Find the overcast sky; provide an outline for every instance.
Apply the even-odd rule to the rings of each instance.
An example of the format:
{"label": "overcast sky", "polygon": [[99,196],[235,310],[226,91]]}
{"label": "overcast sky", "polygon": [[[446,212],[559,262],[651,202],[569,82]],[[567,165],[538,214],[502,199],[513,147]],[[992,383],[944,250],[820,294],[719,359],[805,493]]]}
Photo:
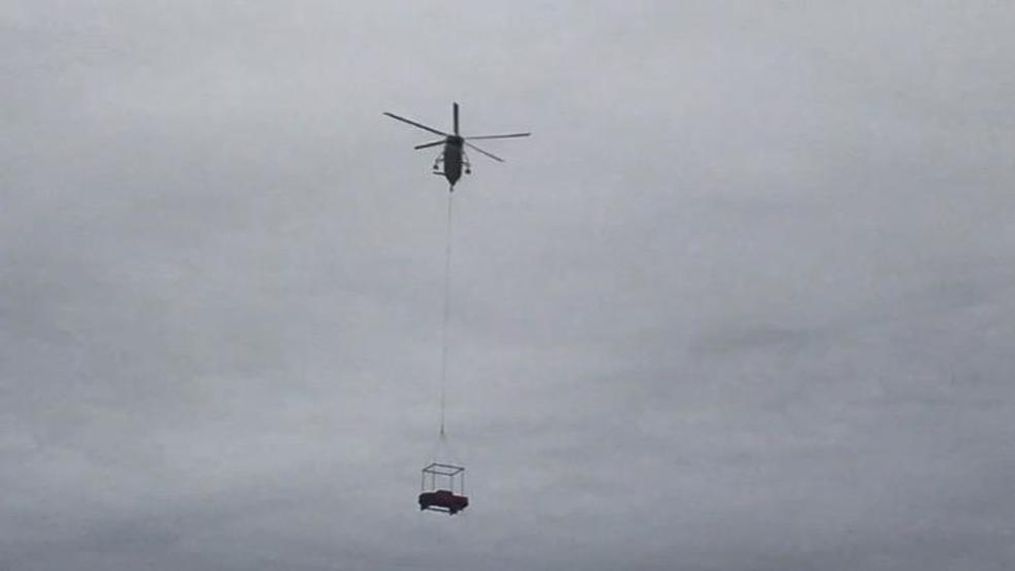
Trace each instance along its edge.
{"label": "overcast sky", "polygon": [[[392,569],[792,571],[821,570],[1007,570],[1015,566],[1015,67],[1015,5],[1003,1],[695,2],[83,1],[0,1],[0,570],[353,570]],[[467,466],[471,508],[457,517],[418,512],[419,472],[436,446],[446,183],[428,172],[437,149],[411,150],[433,137],[381,116],[385,110],[449,128],[451,101],[461,102],[464,134],[532,130],[533,138],[484,144],[508,163],[477,156],[456,192],[448,419],[454,458]]]}

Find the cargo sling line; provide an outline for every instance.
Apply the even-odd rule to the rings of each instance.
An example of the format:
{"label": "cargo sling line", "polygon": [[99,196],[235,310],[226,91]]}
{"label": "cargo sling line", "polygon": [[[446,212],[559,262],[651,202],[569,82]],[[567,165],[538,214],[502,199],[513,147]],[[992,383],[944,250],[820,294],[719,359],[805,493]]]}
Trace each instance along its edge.
{"label": "cargo sling line", "polygon": [[448,333],[450,318],[450,292],[453,222],[453,193],[448,192],[445,264],[444,299],[442,331],[441,369],[440,390],[440,438],[442,442],[446,440],[446,393],[449,345],[448,338]]}
{"label": "cargo sling line", "polygon": [[452,243],[453,235],[453,195],[449,193],[447,213],[444,301],[442,329],[440,405],[440,431],[435,454],[432,461],[421,470],[421,491],[418,497],[418,504],[421,511],[435,511],[453,515],[467,508],[470,500],[465,494],[464,467],[441,460],[441,451],[449,455],[446,430],[446,408],[451,302],[450,295]]}

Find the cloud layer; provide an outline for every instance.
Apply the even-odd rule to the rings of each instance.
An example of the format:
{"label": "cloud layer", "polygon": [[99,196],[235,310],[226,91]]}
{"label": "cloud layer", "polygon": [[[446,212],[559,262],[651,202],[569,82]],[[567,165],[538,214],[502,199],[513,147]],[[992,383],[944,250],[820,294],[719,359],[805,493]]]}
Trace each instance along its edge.
{"label": "cloud layer", "polygon": [[[1014,563],[1015,359],[1014,101],[1015,11],[1002,3],[604,2],[453,2],[4,2],[0,23],[3,122],[0,225],[0,566],[6,569],[403,569],[1002,570]],[[449,413],[453,452],[468,468],[472,508],[455,519],[415,512],[418,471],[435,447],[446,190],[428,171],[433,152],[410,150],[426,137],[379,115],[390,110],[439,127],[450,122],[450,101],[460,101],[466,133],[532,129],[533,138],[487,145],[510,162],[502,165],[474,156],[474,172],[456,191]]]}

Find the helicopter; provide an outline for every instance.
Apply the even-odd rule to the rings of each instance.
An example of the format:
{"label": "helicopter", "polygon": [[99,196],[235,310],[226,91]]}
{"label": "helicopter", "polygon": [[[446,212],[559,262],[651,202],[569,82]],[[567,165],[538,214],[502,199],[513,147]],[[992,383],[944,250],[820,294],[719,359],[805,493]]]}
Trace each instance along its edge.
{"label": "helicopter", "polygon": [[465,152],[464,146],[500,162],[505,162],[503,159],[472,144],[468,141],[526,137],[530,136],[530,132],[493,135],[486,135],[463,137],[459,131],[459,105],[455,102],[453,106],[453,134],[441,131],[389,112],[383,112],[384,115],[445,138],[413,147],[418,150],[443,145],[443,152],[437,156],[433,165],[433,174],[444,176],[450,184],[449,191],[453,193],[455,185],[461,177],[463,166],[466,174],[471,174],[471,165]]}

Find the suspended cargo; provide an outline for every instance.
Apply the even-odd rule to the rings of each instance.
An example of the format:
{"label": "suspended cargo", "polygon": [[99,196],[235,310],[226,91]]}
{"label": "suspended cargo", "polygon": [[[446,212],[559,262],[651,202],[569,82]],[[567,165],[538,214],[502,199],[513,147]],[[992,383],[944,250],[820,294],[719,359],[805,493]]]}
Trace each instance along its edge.
{"label": "suspended cargo", "polygon": [[434,462],[423,468],[421,478],[421,492],[418,499],[421,510],[437,511],[453,515],[469,506],[469,499],[465,496],[464,485],[464,467]]}

